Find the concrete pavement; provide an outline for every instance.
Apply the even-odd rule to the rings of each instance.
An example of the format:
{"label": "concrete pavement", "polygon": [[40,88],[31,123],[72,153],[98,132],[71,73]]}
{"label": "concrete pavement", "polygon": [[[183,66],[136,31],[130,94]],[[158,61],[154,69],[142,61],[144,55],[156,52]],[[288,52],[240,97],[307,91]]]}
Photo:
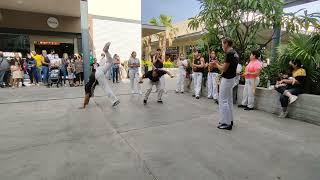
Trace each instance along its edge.
{"label": "concrete pavement", "polygon": [[128,94],[128,84],[118,84],[113,87],[121,101],[119,107],[113,108],[103,95],[101,89],[97,87],[96,96],[85,111],[77,108],[82,104],[83,88],[42,88],[0,89],[0,180],[7,180],[101,180],[199,180],[215,179],[220,180],[243,180],[247,179],[256,180],[302,180],[320,180],[320,135],[319,126],[290,119],[279,119],[273,115],[259,111],[246,112],[241,109],[235,108],[235,128],[231,131],[223,131],[216,128],[218,117],[218,106],[204,98],[197,100],[193,98],[188,94],[176,94],[172,92],[174,81],[168,81],[167,86],[169,91],[163,98],[164,104],[156,104],[156,94],[151,94],[148,106],[142,106],[142,97]]}

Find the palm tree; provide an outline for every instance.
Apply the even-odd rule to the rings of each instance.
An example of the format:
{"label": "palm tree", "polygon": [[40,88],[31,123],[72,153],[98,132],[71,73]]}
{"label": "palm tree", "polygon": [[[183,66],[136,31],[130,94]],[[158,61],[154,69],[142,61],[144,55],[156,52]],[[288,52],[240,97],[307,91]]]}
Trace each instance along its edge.
{"label": "palm tree", "polygon": [[161,48],[162,56],[163,57],[165,57],[165,53],[166,49],[167,46],[171,46],[176,36],[176,34],[178,31],[178,29],[172,26],[172,17],[170,16],[165,15],[161,14],[159,17],[159,19],[153,18],[149,21],[149,24],[158,26],[161,25],[166,27],[166,31],[164,32],[159,33],[155,35],[158,40],[158,44],[160,50]]}

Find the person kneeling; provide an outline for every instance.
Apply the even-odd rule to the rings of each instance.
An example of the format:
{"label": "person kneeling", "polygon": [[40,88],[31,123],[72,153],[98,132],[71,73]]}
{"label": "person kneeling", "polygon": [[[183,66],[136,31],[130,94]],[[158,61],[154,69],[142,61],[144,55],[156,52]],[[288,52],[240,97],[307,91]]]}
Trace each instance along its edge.
{"label": "person kneeling", "polygon": [[143,103],[146,104],[149,96],[152,90],[153,85],[155,85],[157,89],[158,94],[158,98],[157,102],[159,103],[163,103],[162,98],[163,91],[164,91],[162,87],[161,86],[160,79],[163,75],[168,74],[171,78],[175,77],[169,72],[164,70],[155,69],[150,71],[149,71],[141,77],[139,83],[143,83],[143,79],[146,78],[150,79],[149,86],[146,92],[145,97]]}

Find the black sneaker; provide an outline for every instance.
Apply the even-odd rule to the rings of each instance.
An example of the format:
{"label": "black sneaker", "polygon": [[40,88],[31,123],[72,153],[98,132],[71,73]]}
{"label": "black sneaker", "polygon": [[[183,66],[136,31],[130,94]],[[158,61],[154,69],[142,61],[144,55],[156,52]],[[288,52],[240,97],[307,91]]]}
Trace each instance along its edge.
{"label": "black sneaker", "polygon": [[181,91],[181,95],[182,94],[185,92]]}
{"label": "black sneaker", "polygon": [[216,99],[214,99],[215,103],[218,104],[219,104],[219,101]]}
{"label": "black sneaker", "polygon": [[232,130],[232,125],[222,124],[216,127],[219,129],[226,130]]}
{"label": "black sneaker", "polygon": [[196,99],[199,99],[201,97],[197,96]]}
{"label": "black sneaker", "polygon": [[254,108],[252,108],[246,107],[246,108],[243,109],[247,111],[254,110]]}
{"label": "black sneaker", "polygon": [[143,104],[146,105],[147,104],[147,100],[143,100]]}
{"label": "black sneaker", "polygon": [[208,97],[208,99],[213,99],[213,97]]}
{"label": "black sneaker", "polygon": [[194,95],[192,95],[192,97],[197,97]]}
{"label": "black sneaker", "polygon": [[120,102],[118,99],[117,102],[116,100],[113,104],[113,107],[117,106]]}
{"label": "black sneaker", "polygon": [[162,104],[163,102],[161,99],[157,101],[157,102]]}
{"label": "black sneaker", "polygon": [[247,106],[243,105],[238,105],[239,108],[247,108]]}

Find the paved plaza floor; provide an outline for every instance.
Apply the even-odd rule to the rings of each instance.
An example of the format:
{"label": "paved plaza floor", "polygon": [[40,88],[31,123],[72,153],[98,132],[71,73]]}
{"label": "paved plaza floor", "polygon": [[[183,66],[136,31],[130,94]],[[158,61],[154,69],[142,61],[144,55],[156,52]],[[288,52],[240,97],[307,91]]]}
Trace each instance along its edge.
{"label": "paved plaza floor", "polygon": [[235,107],[235,128],[231,131],[224,131],[216,128],[218,120],[218,105],[205,98],[198,100],[192,98],[190,94],[174,94],[173,89],[174,81],[167,81],[168,93],[163,96],[164,104],[157,104],[156,99],[156,94],[151,94],[149,102],[145,107],[142,103],[142,98],[138,95],[130,95],[127,83],[116,84],[113,88],[119,96],[121,103],[118,108],[112,108],[98,86],[95,96],[86,110],[77,109],[82,105],[83,88],[37,88],[33,87],[17,89],[0,89],[0,180],[248,180],[320,180],[320,127],[315,125],[290,119],[279,119],[275,115],[259,111],[246,112]]}

